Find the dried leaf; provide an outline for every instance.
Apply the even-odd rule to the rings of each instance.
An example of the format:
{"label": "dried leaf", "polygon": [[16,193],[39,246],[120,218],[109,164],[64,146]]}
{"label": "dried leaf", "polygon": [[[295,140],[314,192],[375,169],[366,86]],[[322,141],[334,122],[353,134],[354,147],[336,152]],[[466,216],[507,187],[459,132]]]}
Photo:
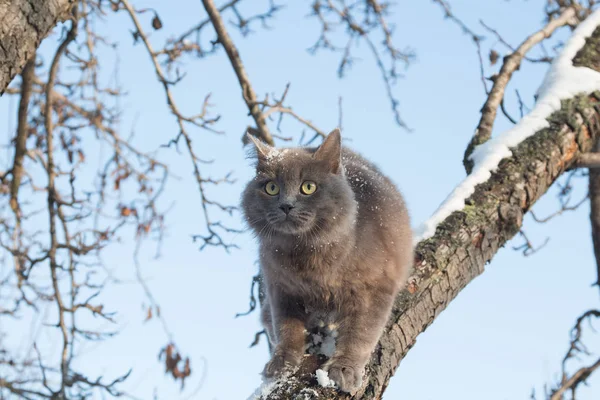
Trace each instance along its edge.
{"label": "dried leaf", "polygon": [[499,58],[499,55],[495,50],[491,50],[489,56],[490,63],[491,65],[495,65]]}
{"label": "dried leaf", "polygon": [[158,14],[155,14],[154,18],[152,20],[152,27],[156,30],[160,30],[163,26]]}

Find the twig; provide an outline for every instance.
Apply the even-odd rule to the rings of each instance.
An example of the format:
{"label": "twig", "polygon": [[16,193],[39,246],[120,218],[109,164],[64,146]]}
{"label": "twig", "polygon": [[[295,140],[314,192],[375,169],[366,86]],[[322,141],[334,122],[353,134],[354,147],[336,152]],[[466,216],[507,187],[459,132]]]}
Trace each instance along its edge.
{"label": "twig", "polygon": [[[358,43],[362,40],[366,42],[373,55],[384,82],[388,98],[397,124],[404,129],[410,130],[401,117],[399,110],[399,103],[393,92],[392,87],[399,75],[397,71],[399,61],[407,67],[416,55],[410,49],[401,51],[392,44],[392,31],[385,19],[390,3],[370,0],[351,2],[344,0],[335,1],[329,0],[313,0],[311,15],[317,18],[321,24],[321,32],[319,40],[308,50],[313,53],[320,49],[324,49],[343,53],[338,69],[338,77],[343,77],[345,72],[354,62],[351,52],[352,45]],[[345,26],[347,35],[345,46],[338,46],[332,43],[329,37],[332,27],[337,25]],[[383,34],[383,52],[375,45],[371,36],[372,32],[380,29]],[[384,53],[389,56],[389,68],[384,61]],[[329,16],[334,16],[335,20],[333,22]]]}
{"label": "twig", "polygon": [[228,251],[232,248],[237,248],[237,245],[226,243],[216,228],[220,228],[228,232],[234,231],[225,227],[220,222],[212,222],[208,208],[210,206],[215,206],[230,214],[234,211],[236,207],[226,206],[209,199],[206,194],[204,184],[211,181],[202,176],[198,164],[203,161],[197,156],[193,146],[191,137],[186,128],[185,122],[191,123],[199,127],[216,132],[211,127],[219,118],[209,119],[205,118],[208,105],[209,95],[205,99],[203,109],[201,113],[192,117],[185,117],[179,110],[176,104],[170,88],[173,83],[167,79],[157,59],[157,56],[150,43],[147,35],[142,28],[135,11],[128,0],[120,0],[131,19],[136,29],[137,34],[142,40],[150,56],[159,80],[162,83],[169,106],[173,114],[176,118],[180,131],[176,138],[170,141],[168,147],[172,144],[176,144],[183,138],[188,153],[192,162],[193,170],[201,200],[202,211],[205,221],[208,233],[205,235],[193,235],[194,240],[199,239],[203,240],[202,250],[205,246],[219,246]]}
{"label": "twig", "polygon": [[487,81],[485,75],[481,43],[484,37],[476,33],[470,28],[459,18],[453,13],[449,4],[444,0],[433,0],[433,2],[438,4],[443,10],[446,18],[450,20],[460,27],[463,32],[471,38],[477,49],[477,53],[479,62],[480,75],[480,79],[484,88],[485,93],[488,94],[489,93],[487,85]]}
{"label": "twig", "polygon": [[547,245],[549,241],[549,237],[547,237],[543,243],[536,248],[529,239],[524,231],[520,229],[519,234],[524,240],[524,244],[518,246],[514,246],[512,250],[521,251],[525,257],[527,257],[532,255]]}
{"label": "twig", "polygon": [[562,400],[565,392],[569,390],[574,391],[579,384],[584,383],[589,376],[600,367],[600,357],[595,363],[587,367],[582,367],[577,371],[559,388],[554,392],[550,398],[550,400]]}

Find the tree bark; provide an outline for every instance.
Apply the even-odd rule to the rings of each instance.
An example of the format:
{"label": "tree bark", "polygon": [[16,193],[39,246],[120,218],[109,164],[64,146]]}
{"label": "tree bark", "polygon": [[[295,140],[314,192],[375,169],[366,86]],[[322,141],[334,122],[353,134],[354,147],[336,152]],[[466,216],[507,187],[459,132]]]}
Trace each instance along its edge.
{"label": "tree bark", "polygon": [[5,89],[15,76],[20,73],[25,64],[34,54],[41,41],[59,21],[66,17],[71,6],[75,4],[75,0],[0,0],[0,96],[4,93]]}
{"label": "tree bark", "polygon": [[[562,102],[562,108],[549,117],[549,127],[541,130],[514,148],[512,157],[504,159],[488,181],[477,186],[473,195],[466,200],[463,210],[455,212],[439,225],[434,236],[416,245],[415,271],[407,287],[397,298],[391,317],[367,368],[363,387],[354,397],[317,386],[314,371],[319,362],[311,356],[306,357],[298,373],[277,384],[269,394],[258,397],[262,399],[380,399],[401,360],[415,343],[418,335],[426,329],[467,284],[484,271],[484,267],[499,249],[520,230],[524,215],[564,171],[575,166],[580,155],[591,150],[600,132],[600,108],[597,95],[579,96]],[[590,67],[600,72],[600,27],[587,41],[574,60],[574,65]]]}
{"label": "tree bark", "polygon": [[[592,238],[594,253],[596,261],[597,279],[595,285],[600,287],[600,170],[597,168],[589,168],[589,187],[590,209],[590,217]],[[595,150],[598,151],[598,143]],[[600,155],[600,154],[596,153],[593,155]]]}

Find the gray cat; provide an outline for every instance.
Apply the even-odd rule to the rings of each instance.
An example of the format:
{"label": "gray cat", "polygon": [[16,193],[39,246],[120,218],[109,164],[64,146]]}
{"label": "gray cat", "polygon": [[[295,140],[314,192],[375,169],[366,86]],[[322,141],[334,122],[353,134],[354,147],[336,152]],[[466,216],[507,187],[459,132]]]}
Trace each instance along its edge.
{"label": "gray cat", "polygon": [[336,129],[328,135],[319,148],[274,149],[248,134],[256,149],[256,174],[243,193],[242,204],[247,222],[259,239],[261,271],[264,279],[266,299],[262,309],[262,320],[273,348],[271,360],[266,365],[263,373],[267,378],[276,377],[298,365],[305,352],[306,332],[322,324],[335,327],[337,332],[335,352],[323,368],[342,391],[354,393],[360,388],[365,367],[388,319],[394,299],[408,277],[413,262],[412,239],[408,213],[402,197],[394,184],[371,163],[352,151],[341,146],[340,131]]}

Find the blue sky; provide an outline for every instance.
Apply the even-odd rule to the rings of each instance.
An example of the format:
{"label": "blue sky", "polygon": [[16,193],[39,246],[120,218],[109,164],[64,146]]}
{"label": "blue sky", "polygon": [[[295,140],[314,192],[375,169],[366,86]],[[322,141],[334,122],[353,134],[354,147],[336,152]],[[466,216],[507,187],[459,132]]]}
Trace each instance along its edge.
{"label": "blue sky", "polygon": [[[477,122],[484,97],[475,47],[459,28],[443,18],[440,8],[431,1],[399,1],[390,20],[396,25],[395,40],[398,46],[415,48],[418,57],[395,88],[403,117],[414,131],[408,133],[395,125],[378,71],[366,47],[356,49],[361,59],[342,81],[336,77],[338,55],[323,52],[315,57],[304,51],[316,41],[319,27],[315,20],[304,18],[309,12],[309,1],[289,2],[272,24],[273,31],[260,30],[245,39],[232,32],[257,93],[281,93],[286,83],[292,82],[288,99],[293,109],[327,131],[335,127],[338,119],[338,95],[343,97],[343,134],[350,146],[372,160],[398,184],[407,199],[414,227],[427,218],[464,175],[461,158]],[[569,331],[579,313],[598,304],[598,290],[591,287],[595,276],[587,205],[541,226],[527,216],[524,226],[533,242],[551,241],[543,250],[527,258],[511,248],[520,243],[518,237],[498,253],[483,275],[472,282],[420,337],[399,368],[383,398],[438,399],[528,399],[533,388],[541,393],[543,384],[555,380],[568,344]],[[150,399],[155,392],[162,399],[191,398],[228,400],[246,398],[260,383],[259,373],[267,359],[266,345],[247,348],[259,326],[257,313],[235,319],[235,314],[247,310],[251,278],[256,272],[256,242],[246,233],[233,238],[241,248],[230,253],[211,248],[199,252],[190,235],[203,232],[199,198],[188,159],[172,150],[160,150],[161,158],[170,164],[175,175],[167,189],[164,205],[176,202],[167,219],[168,231],[160,259],[155,259],[152,243],[144,246],[140,256],[144,273],[181,351],[191,356],[194,373],[183,392],[165,375],[156,356],[167,340],[157,320],[144,323],[143,292],[136,283],[112,284],[102,296],[108,307],[119,311],[120,335],[106,342],[86,347],[78,365],[84,370],[113,376],[133,366],[133,373],[123,388],[140,398]],[[215,176],[233,169],[237,184],[210,192],[216,198],[237,204],[244,183],[253,175],[239,139],[250,121],[236,79],[223,51],[205,60],[191,60],[182,66],[188,76],[174,89],[177,102],[186,112],[193,113],[210,91],[215,112],[223,115],[218,127],[227,133],[219,137],[203,131],[193,131],[193,140],[200,155],[217,161],[205,171]],[[147,150],[155,149],[176,135],[177,129],[143,46],[131,46],[129,19],[124,15],[112,15],[99,27],[120,41],[119,81],[129,93],[122,103],[124,111],[121,128],[126,131],[135,126],[135,143]],[[543,1],[455,1],[452,9],[480,32],[479,18],[502,32],[506,40],[516,45],[541,25]],[[205,17],[200,1],[183,0],[168,8],[162,1],[135,1],[137,7],[155,7],[159,12],[165,28],[151,36],[157,47],[169,36]],[[547,66],[528,63],[517,73],[507,93],[507,108],[518,117],[515,87],[529,106]],[[103,260],[124,280],[133,280],[133,242],[126,236],[121,243],[108,249]],[[558,206],[555,186],[534,209],[540,216],[553,212]],[[592,399],[600,396],[600,376],[595,376],[578,398]],[[283,124],[284,134],[299,136],[301,128],[289,120]],[[15,109],[7,97],[0,99],[0,116]],[[2,142],[13,135],[4,124],[0,124]],[[499,115],[495,133],[511,124]],[[573,198],[584,195],[586,183],[582,179]],[[207,372],[199,392],[195,392],[202,375],[203,359]],[[485,48],[496,42],[492,35],[486,35]],[[54,43],[46,42],[42,54],[49,54]],[[592,350],[600,341],[592,337],[589,342]],[[232,221],[241,226],[239,214]]]}

